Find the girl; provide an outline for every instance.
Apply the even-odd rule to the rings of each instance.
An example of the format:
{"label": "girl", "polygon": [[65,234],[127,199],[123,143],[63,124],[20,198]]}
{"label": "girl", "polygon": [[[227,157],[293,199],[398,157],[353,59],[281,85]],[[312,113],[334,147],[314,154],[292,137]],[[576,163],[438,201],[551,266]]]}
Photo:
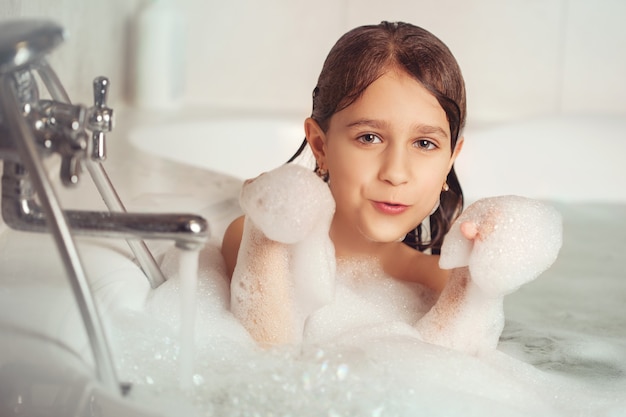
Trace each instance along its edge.
{"label": "girl", "polygon": [[[397,280],[416,282],[440,293],[448,280],[448,272],[438,268],[438,254],[444,236],[462,208],[463,196],[453,165],[462,147],[463,139],[460,135],[464,125],[466,113],[465,87],[459,66],[449,50],[439,39],[424,29],[405,23],[385,23],[359,27],[343,35],[330,51],[313,92],[313,109],[311,117],[304,121],[305,140],[294,158],[308,145],[316,160],[315,172],[327,182],[336,205],[329,233],[334,246],[337,260],[366,257],[376,259],[384,273]],[[228,272],[231,276],[236,264],[244,221],[243,217],[234,221],[225,233],[222,249]],[[424,230],[422,224],[429,217],[430,237]]]}

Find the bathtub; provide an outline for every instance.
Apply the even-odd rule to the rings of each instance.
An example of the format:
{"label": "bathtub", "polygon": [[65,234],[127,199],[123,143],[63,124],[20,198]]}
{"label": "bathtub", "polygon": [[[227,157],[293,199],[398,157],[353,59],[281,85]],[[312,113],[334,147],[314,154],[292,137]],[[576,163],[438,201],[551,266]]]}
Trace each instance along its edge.
{"label": "bathtub", "polygon": [[[564,217],[564,244],[556,263],[542,276],[505,299],[506,325],[497,351],[491,356],[473,357],[427,345],[409,337],[402,326],[394,323],[351,335],[346,343],[259,350],[227,312],[227,284],[220,277],[221,260],[216,250],[226,225],[240,213],[237,202],[241,181],[283,163],[297,148],[303,138],[301,121],[290,117],[207,117],[156,120],[132,113],[118,121],[106,166],[129,210],[196,212],[206,217],[214,235],[201,260],[195,365],[192,388],[181,388],[176,377],[180,350],[176,337],[178,285],[174,277],[157,291],[151,290],[124,243],[90,238],[79,239],[79,248],[109,339],[120,379],[133,385],[126,398],[100,387],[83,327],[51,238],[3,229],[0,238],[0,415],[100,415],[104,416],[173,415],[406,415],[518,416],[623,415],[626,409],[626,264],[626,189],[618,183],[626,179],[624,164],[617,159],[626,151],[626,119],[604,117],[543,119],[498,126],[469,126],[457,169],[469,201],[491,195],[516,194],[550,201]],[[62,201],[73,208],[100,208],[99,197],[83,182],[76,191],[59,190]],[[167,274],[175,275],[180,255],[167,243],[148,242]]]}
{"label": "bathtub", "polygon": [[492,195],[515,194],[539,199],[563,202],[601,202],[626,203],[626,188],[621,184],[626,176],[626,168],[621,157],[626,153],[626,123],[623,117],[607,116],[582,116],[578,115],[535,119],[518,122],[512,125],[496,125],[477,127],[470,125],[465,133],[465,145],[456,165],[465,192],[470,199]]}
{"label": "bathtub", "polygon": [[[255,117],[239,118],[223,117],[206,121],[193,121],[148,127],[131,131],[129,138],[132,145],[143,151],[174,161],[215,171],[241,179],[252,178],[289,160],[304,138],[303,129],[303,121],[293,118],[273,116],[275,117]],[[180,146],[171,146],[176,142],[180,142]]]}

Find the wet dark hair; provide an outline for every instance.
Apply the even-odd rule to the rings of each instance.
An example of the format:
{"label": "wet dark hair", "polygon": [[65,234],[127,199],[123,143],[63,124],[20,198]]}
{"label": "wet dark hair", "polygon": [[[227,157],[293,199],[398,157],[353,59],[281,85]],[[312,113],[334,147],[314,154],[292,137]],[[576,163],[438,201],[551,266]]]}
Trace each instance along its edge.
{"label": "wet dark hair", "polygon": [[[325,133],[328,129],[331,117],[353,103],[362,95],[366,88],[391,68],[399,68],[409,74],[429,91],[436,98],[446,114],[451,134],[451,148],[454,150],[466,120],[466,96],[464,82],[458,63],[445,44],[425,29],[403,22],[382,22],[381,24],[357,27],[343,35],[332,48],[325,61],[313,94],[313,108],[311,116]],[[439,209],[430,216],[430,239],[424,238],[425,230],[423,223],[408,234],[404,241],[408,245],[422,251],[429,249],[435,254],[439,253],[445,235],[463,207],[463,193],[453,166],[447,177],[448,191],[441,191]],[[307,145],[306,138],[290,162],[300,155]]]}

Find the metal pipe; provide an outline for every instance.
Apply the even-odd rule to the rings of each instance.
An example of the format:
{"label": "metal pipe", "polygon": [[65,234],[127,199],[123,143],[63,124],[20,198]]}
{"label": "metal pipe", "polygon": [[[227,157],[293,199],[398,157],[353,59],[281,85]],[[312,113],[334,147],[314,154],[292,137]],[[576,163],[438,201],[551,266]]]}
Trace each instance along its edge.
{"label": "metal pipe", "polygon": [[93,300],[79,256],[65,216],[59,204],[54,190],[46,174],[45,169],[37,151],[34,135],[20,111],[21,105],[14,89],[12,81],[5,73],[0,78],[0,105],[2,109],[3,121],[14,134],[14,145],[21,157],[22,162],[30,174],[41,205],[47,218],[51,219],[47,224],[57,245],[84,322],[87,334],[93,351],[97,375],[104,386],[113,392],[120,393],[120,388],[109,348],[107,344],[103,328]]}
{"label": "metal pipe", "polygon": [[[126,212],[126,208],[116,191],[101,161],[95,161],[87,158],[82,162],[87,169],[96,187],[109,211],[114,212]],[[144,241],[131,239],[127,239],[127,243],[148,280],[152,288],[155,288],[162,284],[166,279],[149,249]],[[49,65],[44,58],[37,65],[38,72],[43,82],[50,94],[53,100],[70,104],[70,98],[55,72]],[[103,139],[100,144],[104,145]]]}
{"label": "metal pipe", "polygon": [[[102,163],[87,159],[83,161],[107,208],[112,212],[126,213],[126,209],[111,182]],[[162,284],[166,279],[149,249],[143,240],[135,240],[127,239],[127,243],[148,280],[152,288],[155,288]]]}
{"label": "metal pipe", "polygon": [[46,59],[42,58],[37,63],[35,67],[36,68],[41,79],[53,100],[65,103],[71,104],[70,98],[55,72],[49,65]]}

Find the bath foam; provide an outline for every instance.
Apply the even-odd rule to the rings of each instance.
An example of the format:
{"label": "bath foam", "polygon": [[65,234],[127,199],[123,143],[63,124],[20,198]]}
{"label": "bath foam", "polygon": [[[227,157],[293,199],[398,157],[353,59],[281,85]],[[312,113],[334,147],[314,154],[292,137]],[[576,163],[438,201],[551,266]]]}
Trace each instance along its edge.
{"label": "bath foam", "polygon": [[[516,290],[522,285],[534,279],[555,261],[562,243],[562,221],[560,213],[549,205],[536,200],[518,196],[500,196],[478,200],[466,209],[452,226],[444,241],[440,263],[441,268],[448,269],[469,266],[472,279],[484,291],[493,296],[503,296]],[[480,230],[478,238],[474,241],[467,240],[460,231],[463,222],[474,222]]]}
{"label": "bath foam", "polygon": [[[178,333],[180,326],[178,268],[179,256],[176,251],[167,252],[163,261],[168,281],[151,293],[144,310],[118,310],[112,321],[112,340],[121,379],[135,383],[130,395],[138,401],[157,404],[165,415],[180,415],[175,405],[193,406],[195,414],[185,409],[185,415],[243,416],[247,415],[348,416],[356,415],[383,416],[537,416],[620,416],[625,408],[626,374],[615,368],[612,378],[581,378],[575,369],[546,372],[496,350],[488,350],[472,355],[423,342],[419,332],[406,320],[414,314],[423,314],[434,302],[420,287],[395,283],[369,262],[339,262],[337,272],[336,311],[324,306],[307,324],[310,335],[301,344],[261,349],[228,310],[228,286],[219,249],[209,244],[203,252],[199,269],[195,361],[191,389],[184,391],[179,389],[178,372],[180,348]],[[610,362],[623,360],[623,354],[616,351],[618,345],[590,340],[583,353]],[[523,337],[510,337],[505,341],[507,350],[530,362],[538,358],[528,356],[526,343],[535,331],[543,340],[542,329],[525,329]],[[558,354],[560,336],[553,341],[557,346],[542,369],[550,369],[549,364],[568,367],[567,348]]]}
{"label": "bath foam", "polygon": [[334,210],[334,201],[327,185],[310,170],[296,164],[287,164],[244,183],[239,203],[246,216],[241,244],[231,284],[231,311],[244,325],[256,340],[270,344],[293,343],[301,340],[305,321],[313,311],[332,301],[335,275],[334,248],[328,234]]}
{"label": "bath foam", "polygon": [[554,262],[562,244],[562,220],[560,214],[553,207],[535,200],[517,196],[501,196],[479,200],[467,208],[452,226],[442,245],[440,263],[441,268],[453,268],[449,281],[435,305],[416,325],[424,341],[474,354],[480,351],[496,349],[504,325],[503,297],[516,290],[522,285],[533,280]]}
{"label": "bath foam", "polygon": [[[212,243],[206,245],[199,253],[198,276],[196,295],[195,340],[196,345],[201,345],[209,342],[215,337],[209,329],[214,329],[221,337],[234,339],[241,342],[245,340],[252,343],[246,331],[229,312],[229,281],[226,275],[226,268],[219,248],[216,244]],[[160,266],[165,276],[173,277],[151,292],[143,309],[149,315],[166,324],[176,332],[180,330],[181,308],[181,288],[179,276],[181,259],[184,255],[177,249],[171,249],[165,252]]]}
{"label": "bath foam", "polygon": [[[618,415],[626,404],[621,393],[626,387],[626,379],[598,380],[578,380],[543,371],[496,350],[473,356],[423,342],[415,328],[403,321],[414,312],[425,311],[432,303],[432,299],[414,301],[412,297],[421,291],[419,287],[397,286],[371,278],[371,269],[358,262],[338,263],[337,303],[356,301],[352,306],[344,304],[341,308],[351,314],[354,321],[341,324],[343,333],[333,331],[300,344],[266,349],[260,348],[229,312],[226,279],[218,247],[210,245],[203,250],[198,278],[195,363],[192,388],[181,392],[178,379],[179,343],[178,251],[173,250],[165,254],[164,265],[169,281],[152,291],[144,310],[117,310],[115,317],[111,317],[112,345],[120,379],[134,383],[130,396],[138,401],[155,404],[168,416],[181,415],[175,410],[193,407],[184,415],[197,416],[295,415],[304,417],[365,415],[374,416],[487,416],[510,417],[527,416]],[[358,311],[364,305],[375,306],[377,311]],[[394,296],[385,309],[385,297],[390,294]],[[401,300],[409,300],[413,303],[404,305]]]}
{"label": "bath foam", "polygon": [[302,242],[316,227],[325,226],[324,222],[328,222],[334,212],[334,201],[327,185],[310,170],[299,165],[293,164],[287,164],[246,182],[243,187],[240,198],[240,203],[243,211],[265,235],[268,239],[287,244]]}
{"label": "bath foam", "polygon": [[[336,285],[334,302],[321,308],[308,318],[304,332],[304,340],[308,343],[323,343],[345,337],[380,324],[389,323],[412,323],[426,313],[432,306],[436,297],[432,291],[416,283],[400,281],[386,275],[377,261],[369,258],[360,258],[356,259],[342,259],[337,262]],[[416,332],[412,331],[413,336],[417,336]]]}

